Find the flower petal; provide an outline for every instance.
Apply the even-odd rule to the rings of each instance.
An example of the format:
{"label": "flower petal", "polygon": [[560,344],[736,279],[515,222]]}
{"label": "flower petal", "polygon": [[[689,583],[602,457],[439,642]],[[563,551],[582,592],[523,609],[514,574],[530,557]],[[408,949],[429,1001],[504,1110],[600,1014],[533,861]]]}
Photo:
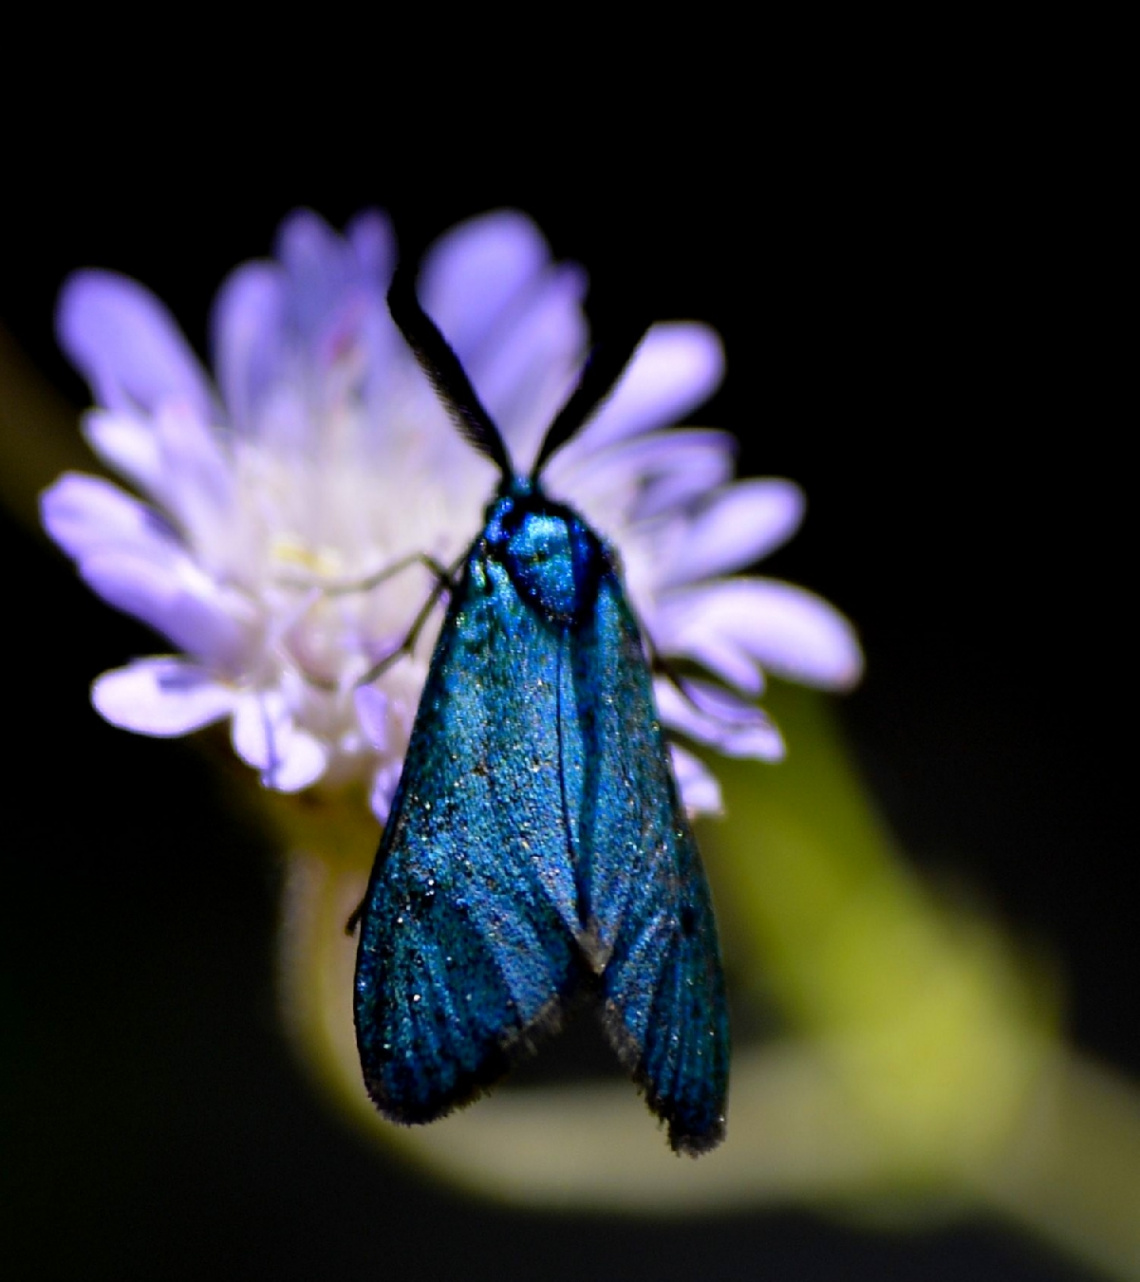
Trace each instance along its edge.
{"label": "flower petal", "polygon": [[385,752],[391,748],[391,730],[389,721],[391,700],[385,692],[375,684],[356,687],[353,698],[354,706],[360,727],[369,744],[378,752]]}
{"label": "flower petal", "polygon": [[79,572],[91,588],[116,608],[143,621],[167,637],[176,646],[223,670],[233,670],[249,650],[253,620],[251,606],[235,592],[218,586],[187,558],[157,559],[138,549],[105,549],[86,557],[79,563]]}
{"label": "flower petal", "polygon": [[655,637],[665,652],[688,655],[703,663],[706,655],[732,645],[777,676],[823,688],[840,689],[855,685],[862,673],[864,658],[851,624],[822,598],[793,585],[769,579],[743,578],[680,589],[661,602],[653,620],[661,633]]}
{"label": "flower petal", "polygon": [[237,485],[232,458],[222,447],[218,436],[208,424],[178,404],[162,407],[156,416],[155,428],[162,456],[163,482],[154,493],[166,510],[177,519],[188,540],[201,555],[209,542],[225,541],[229,535],[226,518],[233,507],[241,501],[235,493]]}
{"label": "flower petal", "polygon": [[[400,344],[383,299],[395,256],[394,238],[388,220],[376,211],[367,211],[355,218],[342,238],[311,210],[298,210],[282,223],[277,239],[279,261],[245,263],[230,274],[218,294],[211,316],[211,336],[220,385],[235,424],[242,432],[265,431],[266,405],[275,407],[269,416],[278,433],[291,418],[283,403],[309,401],[315,415],[342,390],[344,381],[362,379],[370,402],[383,409],[380,393],[392,394],[389,363]],[[284,436],[303,442],[306,433],[293,429]]]}
{"label": "flower petal", "polygon": [[287,352],[285,329],[286,302],[284,275],[276,265],[265,262],[251,262],[233,271],[222,285],[215,299],[210,320],[211,345],[218,382],[233,425],[239,431],[248,432],[253,429],[255,407],[264,391],[281,372]]}
{"label": "flower petal", "polygon": [[208,383],[199,363],[166,308],[150,292],[133,280],[111,272],[91,270],[73,274],[63,286],[57,310],[57,333],[62,347],[90,384],[100,404],[112,410],[151,412],[168,400],[182,401],[204,420],[216,418]]}
{"label": "flower petal", "polygon": [[[653,634],[663,652],[692,659],[726,684],[754,698],[762,694],[766,685],[764,675],[750,651],[742,645],[736,636],[706,628],[695,631],[688,644],[679,643],[663,628],[660,634],[655,630]],[[667,637],[666,641],[657,640],[659,636]]]}
{"label": "flower petal", "polygon": [[365,209],[353,217],[346,226],[345,237],[351,248],[360,272],[364,278],[384,287],[391,278],[396,258],[396,244],[391,222],[379,209]]}
{"label": "flower petal", "polygon": [[370,808],[382,825],[386,823],[402,772],[402,761],[387,761],[375,772],[370,793]]}
{"label": "flower petal", "polygon": [[550,491],[570,495],[584,510],[597,508],[601,516],[608,495],[627,495],[628,520],[633,526],[683,507],[731,478],[735,440],[727,433],[702,429],[676,429],[647,433],[589,453],[573,453],[573,442],[555,454],[542,479]]}
{"label": "flower petal", "polygon": [[323,219],[311,209],[298,209],[284,219],[279,228],[275,243],[276,255],[283,267],[289,283],[290,319],[303,341],[311,344],[320,338],[327,324],[329,312],[337,308],[343,297],[345,285],[354,272],[350,247]]}
{"label": "flower petal", "polygon": [[154,510],[105,479],[76,473],[65,473],[40,496],[41,519],[48,533],[68,555],[78,560],[102,550],[113,549],[145,550],[148,554],[162,558],[179,554],[177,540],[168,526]]}
{"label": "flower petal", "polygon": [[[298,340],[301,355],[316,364],[323,374],[343,366],[347,354],[355,353],[366,378],[369,364],[379,355],[384,364],[397,342],[384,300],[395,254],[394,239],[386,219],[375,210],[357,219],[347,237],[340,236],[314,211],[301,209],[284,220],[277,237],[277,249],[286,280],[287,325]],[[383,340],[382,352],[369,350],[368,336]]]}
{"label": "flower petal", "polygon": [[501,325],[499,338],[468,358],[457,348],[483,403],[506,436],[517,467],[530,466],[543,434],[569,393],[586,350],[588,330],[580,307],[586,284],[584,273],[572,265],[548,269],[541,279],[533,283],[527,297],[516,300],[508,320]]}
{"label": "flower petal", "polygon": [[419,294],[424,306],[464,361],[478,363],[484,350],[492,352],[501,334],[501,327],[517,299],[524,296],[551,261],[548,246],[533,222],[517,210],[499,210],[465,221],[435,241],[424,260],[419,279]]}
{"label": "flower petal", "polygon": [[314,783],[324,774],[328,761],[328,748],[312,735],[296,725],[291,710],[278,690],[250,692],[238,700],[232,725],[232,742],[238,755],[261,772],[264,786],[283,792],[296,792]]}
{"label": "flower petal", "polygon": [[670,432],[645,434],[620,449],[646,448],[646,457],[641,469],[644,480],[631,517],[634,521],[647,521],[672,509],[683,506],[727,481],[732,473],[735,443],[730,434],[713,430],[691,429],[676,429]]}
{"label": "flower petal", "polygon": [[675,775],[683,804],[691,814],[707,814],[718,815],[724,813],[723,800],[719,783],[699,759],[675,743],[669,743],[669,749]]}
{"label": "flower petal", "polygon": [[709,744],[727,755],[741,757],[752,757],[773,761],[782,759],[785,754],[783,739],[774,725],[760,708],[738,699],[722,688],[698,681],[683,681],[680,689],[670,680],[658,679],[654,686],[661,717],[670,727],[699,742]]}
{"label": "flower petal", "polygon": [[793,534],[802,520],[805,502],[800,488],[789,481],[765,479],[738,482],[715,493],[689,523],[682,538],[672,548],[659,586],[668,587],[710,577],[747,566],[774,550]]}
{"label": "flower petal", "polygon": [[724,355],[719,336],[710,327],[692,322],[671,322],[652,325],[612,394],[567,449],[595,450],[639,433],[671,425],[707,400],[723,379]]}
{"label": "flower petal", "polygon": [[231,688],[216,681],[207,670],[175,657],[158,656],[135,661],[126,667],[103,673],[92,685],[92,702],[98,712],[111,724],[136,733],[162,737],[171,737],[186,734],[229,715],[234,708],[235,694]]}

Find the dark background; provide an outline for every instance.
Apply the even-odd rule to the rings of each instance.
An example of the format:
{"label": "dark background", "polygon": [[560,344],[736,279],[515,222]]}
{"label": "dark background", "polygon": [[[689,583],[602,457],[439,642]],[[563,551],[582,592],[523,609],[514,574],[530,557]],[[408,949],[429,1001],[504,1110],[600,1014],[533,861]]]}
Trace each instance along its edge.
{"label": "dark background", "polygon": [[[307,121],[300,86],[239,117],[195,115],[150,137],[152,104],[194,91],[225,99],[225,71],[136,90],[123,73],[47,86],[70,102],[66,137],[51,128],[36,97],[24,100],[6,161],[0,321],[78,412],[88,395],[53,346],[51,308],[61,280],[79,265],[109,266],[141,279],[169,304],[201,351],[211,293],[236,261],[267,253],[282,214],[309,203],[337,226],[363,205],[386,206],[409,253],[466,215],[513,204],[535,216],[558,255],[587,265],[596,326],[626,309],[710,321],[727,344],[728,381],[697,421],[733,429],[741,440],[741,472],[793,476],[811,501],[804,531],[765,568],[824,593],[859,624],[868,654],[868,679],[840,710],[863,770],[908,851],[933,877],[969,886],[1023,945],[1053,960],[1067,992],[1067,1026],[1077,1047],[1135,1075],[1140,1071],[1131,839],[1136,665],[1125,605],[1133,579],[1132,472],[1125,463],[1118,170],[1082,84],[1024,66],[1012,44],[997,67],[916,66],[910,76],[830,78],[809,59],[774,83],[771,56],[728,87],[713,66],[691,83],[683,58],[620,120],[574,119],[534,140],[546,104],[523,91],[472,121],[458,99],[446,130],[424,130],[430,92],[394,109],[361,93]],[[148,636],[89,596],[60,556],[5,518],[8,821],[0,915],[4,1098],[0,1249],[16,1277],[380,1276],[722,1278],[1000,1279],[1051,1282],[1083,1276],[998,1227],[974,1221],[893,1236],[793,1212],[676,1223],[520,1214],[435,1189],[343,1127],[306,1085],[275,1022],[271,948],[278,879],[272,850],[234,815],[196,753],[111,731],[88,708],[90,677],[152,646]]]}

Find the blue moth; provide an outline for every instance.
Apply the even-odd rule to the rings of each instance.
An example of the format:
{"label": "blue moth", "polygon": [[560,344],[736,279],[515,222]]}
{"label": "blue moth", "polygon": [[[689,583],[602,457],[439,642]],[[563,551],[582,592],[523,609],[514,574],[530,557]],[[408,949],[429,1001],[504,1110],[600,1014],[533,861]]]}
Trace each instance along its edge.
{"label": "blue moth", "polygon": [[502,477],[479,533],[458,568],[412,732],[404,767],[361,908],[353,1011],[365,1087],[381,1113],[398,1124],[429,1123],[480,1095],[559,1021],[563,1011],[583,990],[598,1004],[609,1040],[679,1153],[701,1154],[724,1137],[729,1051],[725,989],[709,889],[675,782],[655,706],[645,646],[622,587],[616,554],[571,508],[547,496],[540,481],[543,466],[592,414],[622,370],[633,346],[616,359],[599,350],[587,364],[576,389],[550,426],[530,475],[515,472],[501,434],[481,404],[452,349],[418,303],[410,274],[399,271],[388,294],[389,310],[464,438],[497,465]]}

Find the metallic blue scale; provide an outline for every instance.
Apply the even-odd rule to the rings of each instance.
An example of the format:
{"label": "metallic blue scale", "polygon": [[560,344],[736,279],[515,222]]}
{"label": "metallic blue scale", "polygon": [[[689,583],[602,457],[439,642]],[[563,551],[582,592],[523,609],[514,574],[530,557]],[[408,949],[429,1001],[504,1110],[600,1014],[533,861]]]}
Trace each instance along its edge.
{"label": "metallic blue scale", "polygon": [[[582,986],[600,993],[607,1035],[680,1152],[702,1153],[723,1139],[729,1051],[725,993],[709,891],[671,771],[639,629],[626,601],[612,553],[574,511],[546,497],[537,479],[506,474],[451,595],[414,726],[403,772],[361,911],[355,999],[357,1037],[366,1087],[381,1112],[398,1123],[428,1122],[475,1098],[558,1021],[561,1010]],[[446,399],[462,400],[437,348],[421,354],[425,318],[404,299],[391,301],[393,313]],[[460,389],[484,414],[466,383]]]}

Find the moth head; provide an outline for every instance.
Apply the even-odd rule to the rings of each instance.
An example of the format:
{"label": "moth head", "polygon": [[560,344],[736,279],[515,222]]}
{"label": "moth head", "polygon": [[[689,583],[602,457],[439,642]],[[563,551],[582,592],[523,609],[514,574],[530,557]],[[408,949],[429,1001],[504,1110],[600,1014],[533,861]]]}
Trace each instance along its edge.
{"label": "moth head", "polygon": [[526,478],[520,478],[521,484],[512,491],[502,495],[490,506],[482,542],[484,555],[502,565],[518,594],[553,623],[570,624],[592,613],[601,569],[611,564],[604,544],[571,508],[551,500]]}

